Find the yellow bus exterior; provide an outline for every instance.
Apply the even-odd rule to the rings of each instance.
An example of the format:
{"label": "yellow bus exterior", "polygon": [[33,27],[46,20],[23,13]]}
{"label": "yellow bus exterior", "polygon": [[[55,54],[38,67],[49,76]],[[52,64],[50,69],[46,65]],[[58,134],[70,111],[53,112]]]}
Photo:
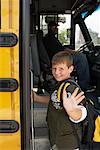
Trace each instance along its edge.
{"label": "yellow bus exterior", "polygon": [[[18,83],[18,88],[14,91],[0,91],[0,121],[13,121],[18,123],[18,130],[15,132],[0,132],[0,149],[3,150],[20,150],[21,148],[21,141],[20,122],[20,98],[19,75],[19,41],[17,41],[17,43],[15,45],[11,46],[0,46],[0,78],[3,79],[15,79]],[[0,0],[1,14],[1,22],[0,33],[14,33],[16,36],[18,40],[19,37],[19,0]],[[13,124],[12,125],[13,127]]]}

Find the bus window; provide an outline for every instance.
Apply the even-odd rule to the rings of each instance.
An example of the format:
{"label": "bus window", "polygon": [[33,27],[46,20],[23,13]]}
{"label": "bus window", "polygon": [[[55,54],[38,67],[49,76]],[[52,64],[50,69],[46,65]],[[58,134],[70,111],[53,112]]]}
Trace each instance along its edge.
{"label": "bus window", "polygon": [[51,21],[56,20],[54,21],[58,22],[58,26],[59,24],[58,29],[58,37],[59,41],[63,44],[61,45],[69,45],[70,43],[70,35],[71,21],[71,14],[61,14],[57,15],[41,15],[40,18],[40,29],[43,31],[44,37],[46,33],[47,35],[48,30],[47,25],[49,21]]}
{"label": "bus window", "polygon": [[63,22],[59,22],[58,31],[58,37],[59,41],[63,44],[61,45],[69,45],[70,43],[69,29],[71,28],[71,15],[69,14],[65,14],[63,15],[59,15],[59,18],[64,17],[65,17],[65,21]]}

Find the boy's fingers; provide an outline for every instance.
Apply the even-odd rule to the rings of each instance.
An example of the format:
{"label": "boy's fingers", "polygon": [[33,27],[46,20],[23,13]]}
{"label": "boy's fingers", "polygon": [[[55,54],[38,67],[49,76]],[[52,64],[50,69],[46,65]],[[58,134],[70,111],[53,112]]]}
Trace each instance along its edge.
{"label": "boy's fingers", "polygon": [[74,96],[77,102],[77,104],[78,104],[85,98],[84,93],[83,91],[79,93],[78,94],[79,88],[76,88],[72,94],[73,98]]}
{"label": "boy's fingers", "polygon": [[63,100],[64,102],[67,98],[67,94],[66,90],[63,90]]}
{"label": "boy's fingers", "polygon": [[80,98],[80,97],[84,95],[84,92],[83,91],[79,93],[75,96],[76,98],[76,100]]}
{"label": "boy's fingers", "polygon": [[79,88],[77,87],[72,94],[73,98],[74,97],[77,95]]}
{"label": "boy's fingers", "polygon": [[82,96],[77,100],[77,104],[78,104],[86,97],[84,95]]}
{"label": "boy's fingers", "polygon": [[[78,104],[85,98],[84,93],[83,91],[78,94],[77,95],[79,88],[76,88],[72,94],[72,96],[75,100],[77,103]],[[67,97],[67,93],[66,90],[63,90],[63,101],[66,101]]]}
{"label": "boy's fingers", "polygon": [[76,97],[77,104],[79,104],[85,97],[84,92],[80,92]]}

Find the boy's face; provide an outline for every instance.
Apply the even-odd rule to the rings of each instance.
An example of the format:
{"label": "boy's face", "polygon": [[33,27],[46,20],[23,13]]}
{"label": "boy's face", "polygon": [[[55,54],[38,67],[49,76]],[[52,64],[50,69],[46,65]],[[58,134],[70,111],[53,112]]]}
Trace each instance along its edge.
{"label": "boy's face", "polygon": [[74,66],[73,68],[73,65],[68,68],[69,67],[65,64],[67,63],[60,63],[62,64],[58,64],[52,65],[52,73],[54,77],[57,81],[62,81],[67,79],[70,78],[70,75],[73,70]]}

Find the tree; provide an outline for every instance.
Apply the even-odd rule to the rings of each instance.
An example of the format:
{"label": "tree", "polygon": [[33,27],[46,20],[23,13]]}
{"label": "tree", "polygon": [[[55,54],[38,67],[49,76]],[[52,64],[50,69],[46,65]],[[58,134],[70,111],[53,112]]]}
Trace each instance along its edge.
{"label": "tree", "polygon": [[62,32],[58,34],[58,38],[60,42],[64,45],[68,44],[69,43],[67,38],[67,34],[66,30],[62,30],[64,31],[60,31]]}

